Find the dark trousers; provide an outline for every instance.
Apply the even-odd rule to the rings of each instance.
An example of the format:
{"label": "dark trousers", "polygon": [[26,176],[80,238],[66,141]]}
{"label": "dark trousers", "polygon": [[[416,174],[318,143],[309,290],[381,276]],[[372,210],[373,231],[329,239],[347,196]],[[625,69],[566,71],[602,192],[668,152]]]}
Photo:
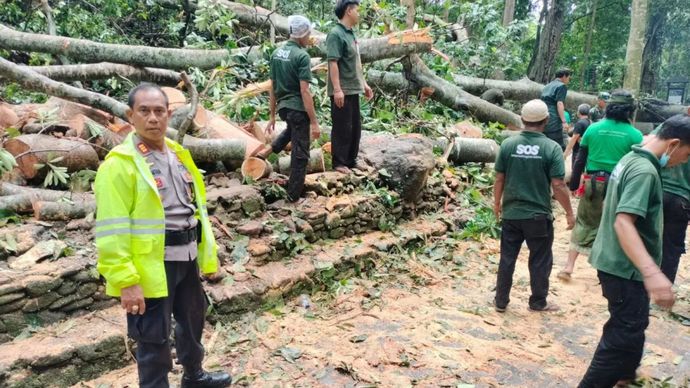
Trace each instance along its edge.
{"label": "dark trousers", "polygon": [[354,167],[359,150],[359,146],[361,137],[361,120],[359,100],[359,95],[346,95],[343,107],[339,108],[335,105],[334,98],[331,96],[331,106],[332,128],[331,139],[333,163],[334,168],[343,166],[350,168]]}
{"label": "dark trousers", "polygon": [[598,275],[601,285],[603,296],[607,299],[610,317],[604,326],[602,336],[586,373],[579,385],[579,388],[611,388],[620,380],[634,379],[636,370],[642,358],[645,339],[645,330],[649,323],[649,298],[642,282],[618,277],[598,270]]}
{"label": "dark trousers", "polygon": [[187,369],[195,370],[201,367],[204,354],[201,339],[205,319],[206,301],[199,275],[199,270],[196,260],[184,262],[165,262],[168,291],[168,297],[160,298],[149,298],[145,300],[146,310],[143,315],[127,314],[128,335],[138,342],[136,353],[140,388],[169,387],[168,374],[172,367],[170,336],[171,328],[171,314],[175,319],[175,345],[179,362]]}
{"label": "dark trousers", "polygon": [[501,251],[497,279],[495,302],[497,307],[504,307],[508,304],[516,262],[523,242],[525,240],[530,251],[528,265],[530,276],[531,295],[529,299],[529,306],[536,309],[541,309],[545,307],[549,288],[549,277],[552,269],[553,261],[552,247],[554,236],[553,221],[544,215],[538,219],[518,220],[502,220]]}
{"label": "dark trousers", "polygon": [[309,158],[310,136],[310,124],[308,116],[306,112],[284,108],[279,111],[279,117],[287,123],[287,128],[274,141],[272,145],[273,151],[277,153],[282,151],[290,141],[292,144],[291,154],[290,175],[287,188],[289,200],[296,201],[302,194]]}
{"label": "dark trousers", "polygon": [[662,255],[661,270],[671,282],[675,281],[681,255],[685,253],[685,240],[688,223],[688,213],[690,210],[690,205],[685,198],[669,193],[664,193],[664,199],[663,206],[664,214],[663,237],[663,250]]}

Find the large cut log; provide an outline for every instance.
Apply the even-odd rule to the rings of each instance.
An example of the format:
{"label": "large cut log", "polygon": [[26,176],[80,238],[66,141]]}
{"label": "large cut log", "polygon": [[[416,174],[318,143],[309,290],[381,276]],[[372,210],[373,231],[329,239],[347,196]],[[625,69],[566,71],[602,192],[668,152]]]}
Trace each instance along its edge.
{"label": "large cut log", "polygon": [[29,69],[57,81],[65,82],[76,81],[87,81],[105,79],[113,77],[121,77],[133,81],[146,81],[164,85],[175,85],[181,81],[179,73],[171,70],[147,67],[138,67],[122,64],[102,62],[101,63],[47,66],[31,66]]}
{"label": "large cut log", "polygon": [[49,167],[37,168],[36,164],[46,164],[57,158],[63,158],[59,161],[53,163],[57,166],[66,167],[68,173],[86,169],[97,170],[99,162],[98,155],[91,145],[81,140],[72,140],[45,135],[33,134],[17,136],[5,142],[4,146],[15,158],[22,175],[27,179],[32,179],[44,176]]}
{"label": "large cut log", "polygon": [[[61,97],[68,100],[84,104],[111,113],[116,116],[126,120],[125,113],[127,109],[126,105],[112,98],[96,93],[77,88],[51,79],[47,77],[32,71],[25,66],[20,66],[15,64],[0,57],[0,73],[8,79],[18,83],[28,90],[42,92],[52,96]],[[3,38],[2,25],[0,25],[0,42]]]}
{"label": "large cut log", "polygon": [[9,213],[14,213],[19,214],[28,213],[32,211],[32,201],[35,199],[29,194],[14,194],[0,197],[0,214],[5,215]]}
{"label": "large cut log", "polygon": [[[467,138],[457,137],[453,139],[453,144],[448,157],[448,161],[457,164],[472,162],[493,163],[498,153],[499,145],[493,139]],[[436,146],[443,150],[447,148],[449,139],[441,137],[436,139]]]}
{"label": "large cut log", "polygon": [[95,201],[85,201],[72,203],[66,202],[56,202],[38,201],[33,204],[33,209],[35,218],[42,221],[66,221],[86,217],[89,213],[93,213],[96,209],[96,205]]}
{"label": "large cut log", "polygon": [[271,174],[272,170],[271,164],[264,160],[259,158],[253,157],[248,157],[242,164],[241,169],[241,173],[244,178],[250,178],[256,181],[267,177]]}
{"label": "large cut log", "polygon": [[[323,154],[321,149],[314,149],[310,151],[309,160],[307,166],[307,174],[316,173],[325,171],[325,164]],[[291,156],[285,156],[280,158],[279,158],[276,164],[276,170],[282,174],[289,175],[291,170]]]}
{"label": "large cut log", "polygon": [[[183,141],[183,146],[188,149],[192,157],[196,163],[212,163],[221,162],[226,165],[229,169],[235,169],[240,167],[245,158],[246,148],[246,142],[242,139],[202,139],[186,135]],[[177,138],[178,132],[169,127],[165,135],[173,140]]]}
{"label": "large cut log", "polygon": [[66,191],[43,189],[34,188],[10,184],[5,182],[0,182],[0,212],[4,210],[22,214],[33,212],[33,203],[38,201],[65,202],[83,203],[84,202],[93,202],[94,198],[92,194],[88,193],[75,193]]}

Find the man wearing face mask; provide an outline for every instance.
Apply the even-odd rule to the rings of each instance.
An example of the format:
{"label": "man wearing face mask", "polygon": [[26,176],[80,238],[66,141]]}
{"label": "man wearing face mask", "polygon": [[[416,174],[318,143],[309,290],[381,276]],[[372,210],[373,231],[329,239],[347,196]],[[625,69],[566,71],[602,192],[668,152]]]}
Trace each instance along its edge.
{"label": "man wearing face mask", "polygon": [[609,319],[604,326],[602,336],[589,367],[579,386],[580,388],[601,387],[611,387],[618,384],[625,385],[635,379],[635,373],[642,357],[645,338],[645,330],[649,324],[650,300],[663,308],[671,308],[675,298],[672,288],[672,284],[659,267],[662,258],[663,194],[660,170],[687,162],[690,152],[690,115],[675,115],[664,122],[658,133],[650,138],[643,146],[633,146],[633,150],[622,158],[611,173],[600,227],[589,260],[593,267],[597,269],[603,295],[608,301]]}

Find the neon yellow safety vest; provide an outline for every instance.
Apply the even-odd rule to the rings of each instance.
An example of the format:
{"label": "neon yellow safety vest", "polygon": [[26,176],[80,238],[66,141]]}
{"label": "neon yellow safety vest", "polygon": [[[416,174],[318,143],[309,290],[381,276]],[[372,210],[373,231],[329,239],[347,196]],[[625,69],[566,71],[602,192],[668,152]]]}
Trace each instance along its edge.
{"label": "neon yellow safety vest", "polygon": [[[94,187],[97,204],[95,237],[98,254],[97,270],[106,278],[106,294],[119,297],[122,289],[139,283],[146,298],[167,297],[167,285],[164,261],[165,237],[165,220],[164,209],[152,174],[144,156],[136,150],[132,133],[119,145],[110,151],[98,170]],[[197,260],[202,273],[215,273],[218,267],[217,249],[206,207],[206,194],[202,176],[187,150],[177,143],[166,138],[166,145],[176,154],[192,176],[196,206],[196,218],[200,221],[202,236],[198,248]]]}

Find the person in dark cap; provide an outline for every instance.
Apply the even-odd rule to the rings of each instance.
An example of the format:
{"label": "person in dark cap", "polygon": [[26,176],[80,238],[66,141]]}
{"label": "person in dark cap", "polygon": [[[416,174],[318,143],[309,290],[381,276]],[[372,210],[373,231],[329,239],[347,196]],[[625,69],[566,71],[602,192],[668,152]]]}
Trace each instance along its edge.
{"label": "person in dark cap", "polygon": [[547,105],[549,112],[549,119],[544,130],[544,135],[558,143],[564,151],[565,148],[564,135],[563,131],[567,124],[565,112],[565,102],[568,90],[567,87],[570,81],[572,72],[569,68],[560,69],[556,72],[555,79],[544,87],[541,94],[541,98]]}
{"label": "person in dark cap", "polygon": [[332,129],[331,137],[333,164],[335,170],[342,173],[349,173],[351,168],[355,167],[361,135],[361,120],[359,104],[359,95],[364,94],[369,101],[373,96],[373,92],[364,78],[360,56],[359,47],[353,28],[359,21],[359,0],[338,0],[335,9],[335,13],[339,21],[331,30],[327,36],[326,40],[328,67],[328,77],[327,90],[331,100],[331,107]]}
{"label": "person in dark cap", "polygon": [[589,254],[598,231],[607,184],[611,172],[620,159],[631,150],[631,146],[642,143],[643,135],[630,123],[635,110],[635,102],[631,93],[625,90],[620,89],[614,91],[607,107],[605,119],[589,126],[582,138],[571,176],[570,188],[577,196],[581,196],[578,206],[576,224],[571,235],[571,243],[567,261],[563,269],[558,274],[559,279],[566,281],[570,280],[577,257],[580,253]]}
{"label": "person in dark cap", "polygon": [[591,108],[589,112],[589,118],[592,123],[597,122],[604,118],[606,106],[611,96],[608,92],[601,92],[598,96],[597,102],[597,106]]}

